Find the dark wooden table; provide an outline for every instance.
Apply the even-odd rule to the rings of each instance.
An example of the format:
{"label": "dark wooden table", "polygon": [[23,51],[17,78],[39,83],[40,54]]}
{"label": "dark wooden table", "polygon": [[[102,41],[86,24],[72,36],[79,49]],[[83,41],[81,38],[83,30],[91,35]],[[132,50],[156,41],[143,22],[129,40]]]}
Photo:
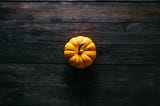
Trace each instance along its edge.
{"label": "dark wooden table", "polygon": [[[57,1],[53,0],[49,1],[35,0],[32,1],[28,0],[9,0],[0,0],[0,81],[0,105],[28,105],[77,106],[160,106],[160,4],[159,0],[126,0],[103,0],[100,2],[92,0],[84,1],[60,0]],[[90,67],[83,70],[74,69],[68,65],[63,55],[63,49],[66,42],[72,37],[76,36],[81,35],[89,36],[96,43],[97,49],[97,57],[94,64]]]}

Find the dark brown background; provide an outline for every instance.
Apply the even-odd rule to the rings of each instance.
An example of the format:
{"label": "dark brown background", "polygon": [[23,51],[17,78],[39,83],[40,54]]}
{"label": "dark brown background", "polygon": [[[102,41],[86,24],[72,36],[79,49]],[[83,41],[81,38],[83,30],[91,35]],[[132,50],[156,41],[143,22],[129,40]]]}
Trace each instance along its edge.
{"label": "dark brown background", "polygon": [[[27,2],[31,0],[10,0],[8,3],[7,0],[1,0],[0,5],[0,105],[41,105],[64,106],[160,106],[160,25],[160,4],[159,0],[107,0],[99,2],[93,0],[83,1],[62,0],[58,1],[54,0],[49,1],[35,0],[32,2]],[[65,44],[70,38],[82,34],[93,39],[97,46],[97,57],[93,66],[83,70],[78,70],[69,66],[63,55],[63,48]]]}

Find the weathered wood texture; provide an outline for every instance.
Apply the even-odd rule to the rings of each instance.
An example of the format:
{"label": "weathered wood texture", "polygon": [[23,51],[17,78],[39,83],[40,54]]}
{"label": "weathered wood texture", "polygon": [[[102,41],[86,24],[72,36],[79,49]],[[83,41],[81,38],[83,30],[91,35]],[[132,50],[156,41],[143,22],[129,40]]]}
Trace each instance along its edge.
{"label": "weathered wood texture", "polygon": [[[7,2],[4,0],[0,0],[0,13],[0,105],[34,105],[69,106],[160,106],[160,57],[160,3],[156,0],[126,0],[129,1],[139,1],[137,2],[122,2],[125,0],[102,0],[110,2],[87,2],[79,0],[79,2],[57,2],[24,2],[30,0],[23,0],[23,2]],[[68,66],[63,54],[63,48],[68,39],[77,35],[83,35],[91,37],[96,44],[97,48],[97,57],[94,64],[89,68],[82,70],[78,70]],[[39,0],[32,0],[35,1],[41,1]]]}
{"label": "weathered wood texture", "polygon": [[[97,53],[96,64],[159,64],[160,62],[159,58],[160,50],[159,50],[160,45],[158,44],[112,44],[106,44],[102,45],[97,45]],[[2,51],[0,54],[1,59],[0,62],[3,63],[66,63],[65,59],[63,55],[63,49],[64,43],[43,44],[38,43],[36,45],[35,43],[31,44],[18,43],[14,44],[13,43],[9,44],[9,43],[2,49],[0,50]]]}
{"label": "weathered wood texture", "polygon": [[2,42],[1,45],[0,62],[13,63],[65,63],[63,55],[63,48],[68,39],[76,35],[83,35],[91,37],[97,45],[97,51],[98,55],[97,57],[96,64],[159,64],[160,62],[159,56],[160,52],[160,47],[159,49],[160,41],[160,29],[159,24],[160,14],[159,3],[143,3],[105,2],[56,2],[52,3],[48,2],[26,2],[9,3],[3,2],[1,5],[1,35],[0,37]]}
{"label": "weathered wood texture", "polygon": [[159,66],[155,65],[149,65],[151,66],[145,65],[95,65],[82,71],[70,68],[69,66],[61,64],[57,65],[51,64],[36,64],[32,65],[26,64],[0,64],[0,87],[1,85],[0,93],[0,100],[1,98],[0,104],[13,105],[44,105],[67,106],[75,106],[79,105],[84,106],[107,106],[105,105],[114,106],[160,106],[160,90],[159,92],[160,87],[159,83],[160,79],[160,71]]}
{"label": "weathered wood texture", "polygon": [[1,20],[5,21],[25,22],[23,21],[38,22],[88,22],[136,22],[148,22],[159,21],[160,17],[160,3],[147,3],[143,2],[139,3],[135,2],[135,3],[130,2],[124,3],[126,2],[37,2],[14,2],[10,3],[2,2],[1,5],[1,14],[2,14],[0,18],[2,18]]}

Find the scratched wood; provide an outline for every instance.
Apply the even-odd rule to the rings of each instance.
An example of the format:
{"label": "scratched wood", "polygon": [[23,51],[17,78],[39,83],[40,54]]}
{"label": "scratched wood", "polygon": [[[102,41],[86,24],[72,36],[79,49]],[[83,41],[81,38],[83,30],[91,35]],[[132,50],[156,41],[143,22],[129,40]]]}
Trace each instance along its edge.
{"label": "scratched wood", "polygon": [[[159,64],[160,62],[159,58],[160,58],[159,53],[160,55],[160,44],[99,44],[101,45],[97,45],[97,55],[96,64]],[[8,43],[3,47],[4,46],[1,47],[0,60],[1,63],[47,63],[66,63],[63,53],[64,43],[54,43],[50,44],[38,43]]]}
{"label": "scratched wood", "polygon": [[1,49],[0,58],[1,58],[0,62],[3,63],[3,62],[10,63],[14,62],[19,63],[66,63],[63,54],[63,49],[66,42],[72,37],[76,35],[83,35],[91,37],[97,46],[97,57],[96,64],[159,64],[160,62],[159,58],[160,50],[159,46],[160,44],[160,38],[159,33],[160,35],[159,23],[153,23],[149,22],[145,23],[126,23],[122,22],[106,23],[54,23],[47,24],[41,23],[29,23],[3,22],[1,28]]}
{"label": "scratched wood", "polygon": [[[48,0],[54,2],[46,2],[46,0],[42,2],[30,2],[33,1],[43,1],[41,0],[24,0],[21,2],[17,2],[22,0],[0,0],[0,13],[0,105],[36,105],[71,106],[160,106],[160,84],[160,79],[159,75],[160,69],[159,65],[160,63],[160,2],[157,0],[126,0],[129,2],[124,2],[124,0],[99,0],[102,2],[97,2],[97,0]],[[63,55],[63,49],[66,42],[72,37],[77,36],[78,35],[84,35],[93,39],[97,47],[97,57],[94,64],[91,67],[81,70],[76,69],[69,66]],[[13,2],[6,2],[8,1],[15,1]]]}
{"label": "scratched wood", "polygon": [[26,2],[28,3],[22,2],[14,2],[10,3],[2,2],[1,5],[1,20],[6,21],[4,20],[9,21],[9,20],[18,22],[20,21],[43,22],[92,22],[136,22],[151,22],[155,21],[155,22],[159,21],[160,17],[160,3],[147,3],[143,2],[139,3],[135,2],[135,3],[130,2],[124,3],[126,2],[37,2]]}
{"label": "scratched wood", "polygon": [[48,23],[42,22],[39,23],[35,22],[36,23],[30,22],[1,22],[1,30],[0,28],[1,34],[0,38],[9,42],[16,42],[35,43],[39,43],[43,42],[44,43],[61,42],[65,42],[72,37],[80,35],[88,36],[92,38],[97,44],[108,43],[127,43],[131,44],[136,43],[146,44],[153,43],[159,43],[160,41],[160,35],[159,37],[160,32],[160,28],[159,23],[155,22],[156,23],[150,22],[139,22],[141,23],[135,22],[117,22],[97,23],[70,23],[52,22]]}
{"label": "scratched wood", "polygon": [[68,65],[61,64],[57,65],[51,64],[0,64],[0,84],[1,88],[0,93],[0,97],[1,99],[0,104],[13,105],[54,105],[59,106],[63,105],[67,106],[74,105],[72,106],[79,105],[100,106],[98,105],[104,106],[108,105],[113,106],[117,105],[119,106],[123,105],[132,106],[141,106],[143,105],[148,106],[152,105],[157,106],[160,104],[159,100],[160,94],[159,90],[160,88],[159,82],[160,76],[159,77],[160,70],[158,65],[149,65],[151,66],[145,65],[97,65],[86,69],[81,72],[75,69],[70,68]]}

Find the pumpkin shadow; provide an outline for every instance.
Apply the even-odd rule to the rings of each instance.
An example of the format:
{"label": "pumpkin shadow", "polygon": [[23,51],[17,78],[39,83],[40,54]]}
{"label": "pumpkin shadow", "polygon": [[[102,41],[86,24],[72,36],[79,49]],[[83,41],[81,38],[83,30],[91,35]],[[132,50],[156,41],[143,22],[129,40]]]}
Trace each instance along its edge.
{"label": "pumpkin shadow", "polygon": [[66,83],[68,87],[69,94],[71,101],[78,103],[85,104],[91,105],[90,104],[92,103],[92,99],[94,90],[95,74],[94,66],[93,68],[92,66],[84,69],[78,69],[71,67],[68,66],[65,76]]}

